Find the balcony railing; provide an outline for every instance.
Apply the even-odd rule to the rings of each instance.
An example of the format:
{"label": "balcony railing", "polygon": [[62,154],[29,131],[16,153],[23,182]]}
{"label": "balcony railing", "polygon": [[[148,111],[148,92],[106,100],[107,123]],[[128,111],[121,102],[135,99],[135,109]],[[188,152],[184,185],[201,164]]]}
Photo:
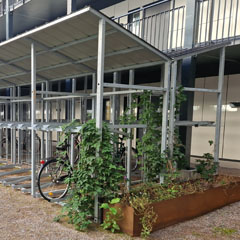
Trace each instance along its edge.
{"label": "balcony railing", "polygon": [[[124,27],[156,48],[160,50],[165,52],[174,50],[178,50],[183,48],[184,41],[185,27],[185,5],[177,8],[170,10],[158,13],[147,17],[143,17],[134,21],[128,22],[129,17],[125,15],[121,17],[114,19]],[[144,16],[144,13],[140,14]]]}
{"label": "balcony railing", "polygon": [[197,18],[198,24],[198,30],[196,33],[195,43],[200,44],[204,44],[213,41],[219,42],[228,39],[234,40],[240,37],[240,0],[198,0],[198,13]]}
{"label": "balcony railing", "polygon": [[[181,50],[184,46],[185,28],[186,21],[185,10],[185,5],[177,8],[162,12],[146,17],[144,17],[146,8],[134,11],[114,19],[116,21],[124,27],[139,37],[143,39],[158,49],[165,52]],[[194,37],[195,41],[195,45],[200,45],[209,44],[209,42],[218,42],[226,40],[230,40],[235,41],[236,39],[240,39],[240,0],[197,0],[196,28]],[[140,11],[140,18],[133,21],[128,17],[132,14],[135,14]]]}
{"label": "balcony railing", "polygon": [[[12,11],[17,8],[21,6],[30,1],[32,0],[9,0],[9,10]],[[6,0],[2,0],[4,1],[0,2],[0,16],[4,15],[6,11]]]}

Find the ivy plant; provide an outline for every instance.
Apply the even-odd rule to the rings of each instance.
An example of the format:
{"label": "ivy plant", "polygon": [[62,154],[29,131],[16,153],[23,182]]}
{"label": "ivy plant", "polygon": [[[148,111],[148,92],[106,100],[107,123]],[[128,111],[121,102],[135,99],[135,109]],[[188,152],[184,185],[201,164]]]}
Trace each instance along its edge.
{"label": "ivy plant", "polygon": [[120,228],[117,222],[121,220],[123,216],[122,211],[121,209],[113,206],[114,204],[119,203],[120,203],[120,198],[115,198],[113,199],[107,203],[103,203],[101,206],[101,208],[107,210],[106,212],[106,216],[104,221],[101,225],[105,230],[109,230],[114,233],[115,232],[120,230]]}
{"label": "ivy plant", "polygon": [[[214,176],[215,175],[217,170],[218,164],[217,162],[214,162],[214,158],[212,154],[210,153],[204,153],[202,159],[197,159],[196,162],[197,162],[196,167],[197,172],[201,175],[201,177],[209,181],[212,181]],[[209,140],[209,144],[210,146],[214,143],[213,142],[212,140]]]}
{"label": "ivy plant", "polygon": [[[146,125],[143,136],[139,139],[137,139],[137,149],[139,158],[144,158],[144,164],[143,169],[145,177],[145,181],[151,182],[155,180],[159,173],[164,173],[168,172],[169,165],[169,161],[176,162],[179,168],[183,168],[186,162],[185,157],[182,150],[183,146],[181,142],[179,137],[178,130],[175,130],[173,155],[170,160],[169,150],[167,149],[165,153],[161,153],[162,119],[163,100],[162,96],[158,97],[157,101],[153,102],[152,99],[153,95],[151,91],[145,91],[140,95],[133,95],[133,100],[131,104],[131,109],[127,108],[121,119],[121,124],[128,124],[136,122]],[[179,87],[177,90],[176,99],[175,109],[176,115],[179,114],[180,105],[186,98],[183,92],[183,88]],[[134,115],[132,109],[138,108],[139,112],[138,116]]]}
{"label": "ivy plant", "polygon": [[[114,198],[118,192],[120,184],[123,180],[124,171],[114,153],[113,144],[114,146],[113,138],[106,123],[103,122],[102,135],[97,128],[95,120],[90,120],[83,125],[79,133],[80,140],[77,147],[79,150],[79,159],[77,165],[73,168],[71,176],[69,176],[67,180],[70,184],[69,196],[63,209],[64,213],[68,216],[69,222],[74,225],[77,230],[85,230],[92,223],[94,214],[94,199],[96,195],[106,200]],[[63,128],[65,132],[68,128]]]}

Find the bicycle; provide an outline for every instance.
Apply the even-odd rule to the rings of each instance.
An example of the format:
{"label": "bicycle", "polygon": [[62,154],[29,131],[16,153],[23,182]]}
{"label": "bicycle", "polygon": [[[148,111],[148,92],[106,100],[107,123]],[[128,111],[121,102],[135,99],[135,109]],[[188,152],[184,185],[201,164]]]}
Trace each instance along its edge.
{"label": "bicycle", "polygon": [[[54,158],[50,158],[46,160],[40,160],[41,166],[37,180],[37,184],[40,195],[47,201],[52,201],[62,199],[66,196],[69,188],[69,182],[66,182],[66,180],[72,173],[72,169],[67,151],[70,146],[66,140],[61,146],[57,146],[57,152],[65,152],[65,156],[61,158],[56,157]],[[74,141],[78,151],[78,136]],[[74,162],[75,165],[79,158],[79,157],[77,153]]]}
{"label": "bicycle", "polygon": [[[70,145],[65,142],[62,146],[57,147],[58,152],[65,152],[65,156],[59,160],[57,157],[47,159],[46,161],[40,160],[41,166],[38,176],[37,184],[40,195],[47,201],[54,201],[65,198],[69,188],[69,182],[66,181],[67,178],[71,176],[73,170],[71,166],[69,157],[67,151]],[[120,159],[122,165],[125,169],[126,155],[126,148],[123,141],[123,138],[118,138],[121,140],[118,144],[116,156]],[[132,171],[134,171],[138,168],[139,164],[138,158],[136,158],[137,152],[135,148],[132,148]],[[74,145],[77,146],[77,151],[79,152],[78,145],[79,147],[79,141],[77,136],[74,141]],[[77,153],[74,162],[74,166],[80,157]]]}
{"label": "bicycle", "polygon": [[[31,135],[30,133],[26,133],[23,135],[22,144],[22,150],[26,153],[28,154],[31,153]],[[11,135],[9,132],[8,137],[8,147],[7,145],[6,147],[7,140],[6,136],[2,138],[1,142],[0,143],[2,148],[2,152],[5,154],[7,146],[9,149],[9,153],[11,150]],[[41,140],[40,138],[36,133],[35,138],[35,146],[37,146],[36,149],[36,153],[40,153],[41,149]],[[18,144],[19,144],[18,140],[16,138],[16,149],[18,148]]]}
{"label": "bicycle", "polygon": [[[127,158],[127,149],[123,141],[124,141],[124,139],[123,137],[119,137],[119,141],[120,140],[117,144],[117,156],[121,157],[120,158],[120,161],[123,167],[126,168]],[[138,159],[137,153],[137,149],[136,149],[132,147],[131,150],[131,171],[133,172],[137,170],[140,164],[139,157]]]}

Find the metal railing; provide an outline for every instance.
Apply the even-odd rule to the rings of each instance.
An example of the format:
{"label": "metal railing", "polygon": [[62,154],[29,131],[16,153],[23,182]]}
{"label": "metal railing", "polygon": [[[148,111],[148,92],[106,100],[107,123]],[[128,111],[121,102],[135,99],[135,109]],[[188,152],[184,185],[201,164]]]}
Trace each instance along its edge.
{"label": "metal railing", "polygon": [[195,44],[204,44],[212,41],[217,42],[222,41],[228,39],[234,40],[240,36],[240,20],[240,0],[198,0],[198,4],[197,6],[198,10],[197,21],[198,21],[197,25],[198,25],[195,38]]}
{"label": "metal railing", "polygon": [[184,41],[185,27],[185,5],[177,8],[158,13],[147,17],[143,17],[145,15],[143,10],[140,10],[142,17],[132,22],[128,22],[129,16],[130,14],[134,14],[138,11],[113,19],[124,27],[156,48],[162,51],[166,52],[174,50],[178,50],[183,48]]}
{"label": "metal railing", "polygon": [[[12,11],[17,8],[21,6],[30,1],[32,0],[9,0],[9,10]],[[5,14],[6,10],[6,0],[2,0],[4,1],[0,2],[0,16],[3,16]]]}

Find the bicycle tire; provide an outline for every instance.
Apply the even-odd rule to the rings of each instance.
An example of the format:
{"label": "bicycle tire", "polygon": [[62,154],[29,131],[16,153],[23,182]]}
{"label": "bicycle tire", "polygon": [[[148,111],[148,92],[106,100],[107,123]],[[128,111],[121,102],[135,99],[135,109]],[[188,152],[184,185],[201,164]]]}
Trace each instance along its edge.
{"label": "bicycle tire", "polygon": [[[38,155],[41,151],[41,139],[36,133],[35,138],[35,146],[37,146],[36,148],[36,152]],[[26,150],[26,151],[29,155],[31,152],[31,136],[28,138],[26,138],[26,144],[25,142],[26,148],[25,146]],[[29,149],[28,147],[29,145]]]}
{"label": "bicycle tire", "polygon": [[[137,155],[136,157],[137,151],[136,149],[132,147],[131,152],[131,171],[133,172],[137,170],[139,166],[139,161]],[[121,159],[123,167],[126,168],[126,154],[125,150],[122,154]]]}
{"label": "bicycle tire", "polygon": [[[65,197],[67,193],[69,188],[69,184],[65,182],[66,177],[72,174],[68,171],[66,171],[66,163],[62,162],[63,163],[60,162],[56,159],[51,159],[44,163],[40,170],[38,175],[38,179],[37,183],[39,192],[44,199],[48,201],[52,201],[61,199]],[[45,185],[50,184],[49,187]]]}
{"label": "bicycle tire", "polygon": [[[6,138],[5,137],[3,138],[2,139],[0,143],[2,148],[2,155],[4,156],[5,153],[6,155]],[[11,151],[11,140],[9,140],[8,147],[9,154]],[[18,148],[18,142],[16,138],[16,151]]]}

